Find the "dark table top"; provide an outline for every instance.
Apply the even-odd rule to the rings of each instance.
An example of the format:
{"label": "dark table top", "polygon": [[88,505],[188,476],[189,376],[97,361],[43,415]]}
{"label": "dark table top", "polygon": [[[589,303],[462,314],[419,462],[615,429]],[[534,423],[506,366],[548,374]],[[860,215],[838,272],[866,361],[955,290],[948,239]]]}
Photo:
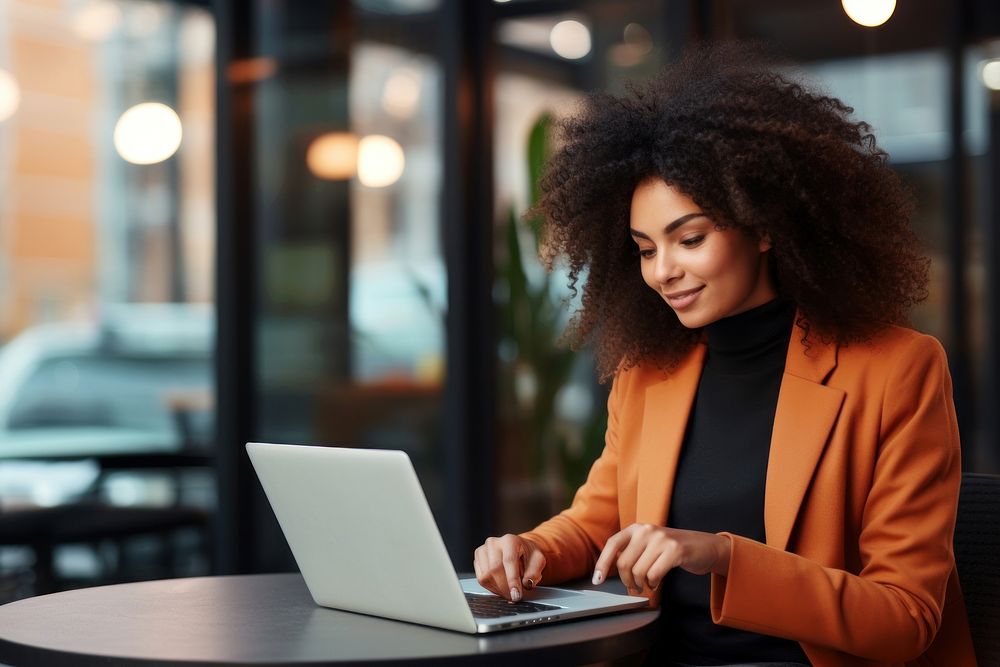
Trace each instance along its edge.
{"label": "dark table top", "polygon": [[314,604],[299,573],[162,580],[82,589],[31,598],[0,606],[0,663],[15,665],[75,666],[258,665],[376,665],[404,663],[410,665],[526,665],[586,664],[628,656],[647,648],[654,638],[657,610],[640,610],[487,635],[476,636],[318,607]]}

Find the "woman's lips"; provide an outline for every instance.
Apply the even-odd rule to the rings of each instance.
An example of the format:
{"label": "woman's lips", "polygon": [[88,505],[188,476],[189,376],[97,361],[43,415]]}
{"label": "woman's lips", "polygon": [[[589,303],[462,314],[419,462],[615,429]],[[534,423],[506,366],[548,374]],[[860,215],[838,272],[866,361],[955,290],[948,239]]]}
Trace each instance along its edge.
{"label": "woman's lips", "polygon": [[691,305],[702,291],[704,286],[698,288],[675,293],[664,296],[669,305],[676,310],[681,310]]}

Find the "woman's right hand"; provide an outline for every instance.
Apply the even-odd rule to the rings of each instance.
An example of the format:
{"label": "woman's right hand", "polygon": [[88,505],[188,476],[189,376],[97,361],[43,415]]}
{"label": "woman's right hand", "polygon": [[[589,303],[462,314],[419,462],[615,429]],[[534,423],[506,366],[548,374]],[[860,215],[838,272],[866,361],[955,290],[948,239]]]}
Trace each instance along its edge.
{"label": "woman's right hand", "polygon": [[524,590],[530,590],[539,584],[546,561],[545,557],[537,546],[529,540],[512,534],[508,534],[501,537],[490,537],[474,552],[474,564],[476,577],[480,585],[494,593],[514,602],[521,600]]}

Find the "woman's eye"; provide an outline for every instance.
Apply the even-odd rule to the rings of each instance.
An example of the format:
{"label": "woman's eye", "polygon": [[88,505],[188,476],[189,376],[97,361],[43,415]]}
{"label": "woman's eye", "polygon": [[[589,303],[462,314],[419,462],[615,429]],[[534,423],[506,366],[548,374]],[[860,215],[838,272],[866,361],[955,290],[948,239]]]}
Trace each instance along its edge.
{"label": "woman's eye", "polygon": [[639,256],[645,259],[651,258],[654,254],[655,251],[652,249],[645,249],[639,248]]}
{"label": "woman's eye", "polygon": [[694,247],[698,245],[706,238],[702,235],[698,236],[690,237],[682,240],[680,243],[683,247],[689,248]]}

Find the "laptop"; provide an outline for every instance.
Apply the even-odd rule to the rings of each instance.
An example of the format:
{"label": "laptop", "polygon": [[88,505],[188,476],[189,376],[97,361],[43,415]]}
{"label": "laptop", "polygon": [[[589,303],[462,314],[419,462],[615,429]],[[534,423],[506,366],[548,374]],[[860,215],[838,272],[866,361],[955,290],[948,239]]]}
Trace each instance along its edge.
{"label": "laptop", "polygon": [[401,451],[258,443],[247,443],[246,449],[314,602],[322,606],[470,633],[487,633],[648,606],[646,598],[595,591],[581,591],[542,586],[526,592],[521,602],[511,603],[481,587],[474,578],[458,579],[408,455]]}

